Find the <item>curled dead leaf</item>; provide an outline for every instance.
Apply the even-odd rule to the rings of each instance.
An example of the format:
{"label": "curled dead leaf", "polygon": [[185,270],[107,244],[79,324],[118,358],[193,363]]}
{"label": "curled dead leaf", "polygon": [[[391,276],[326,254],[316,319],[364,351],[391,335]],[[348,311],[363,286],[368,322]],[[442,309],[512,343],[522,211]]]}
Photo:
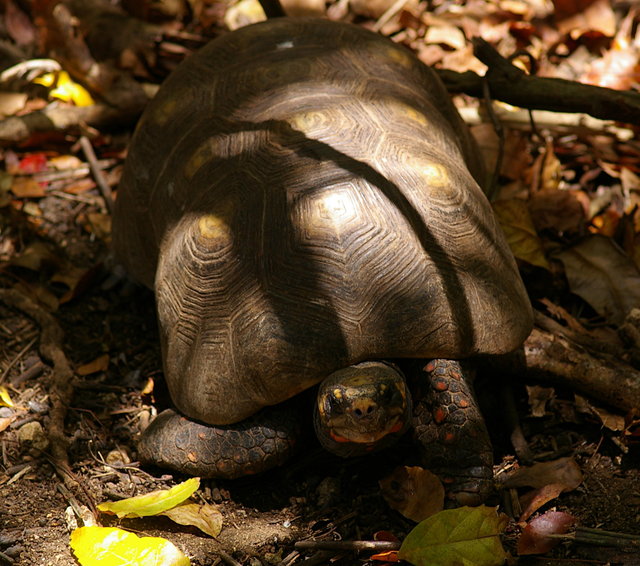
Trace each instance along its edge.
{"label": "curled dead leaf", "polygon": [[640,271],[629,257],[609,238],[599,235],[592,235],[573,246],[557,254],[558,259],[563,263],[571,291],[582,298],[600,314],[614,324],[622,324],[627,314],[640,304]]}
{"label": "curled dead leaf", "polygon": [[549,502],[555,499],[565,490],[565,486],[560,483],[553,483],[527,493],[523,495],[520,501],[523,511],[519,518],[519,522],[524,522],[543,506]]}
{"label": "curled dead leaf", "polygon": [[519,468],[502,483],[505,488],[526,487],[540,488],[550,484],[558,483],[564,486],[564,491],[570,491],[577,488],[582,482],[583,476],[579,466],[572,457],[565,457],[553,461],[534,464],[533,466]]}
{"label": "curled dead leaf", "polygon": [[165,515],[178,524],[197,527],[198,529],[214,538],[218,536],[222,530],[223,518],[221,513],[216,506],[208,504],[200,504],[187,502],[165,511],[161,514]]}
{"label": "curled dead leaf", "polygon": [[439,478],[429,471],[419,467],[411,467],[404,466],[395,469],[391,475],[380,481],[381,493],[391,508],[399,512],[404,516],[414,521],[419,522],[442,510],[444,506],[444,488]]}
{"label": "curled dead leaf", "polygon": [[90,362],[84,364],[76,369],[76,373],[79,375],[84,376],[99,372],[104,371],[108,368],[110,358],[108,354],[104,354],[99,356]]}
{"label": "curled dead leaf", "polygon": [[518,541],[517,550],[519,555],[542,554],[549,551],[560,543],[562,539],[552,538],[548,535],[566,534],[576,523],[576,519],[572,516],[566,513],[562,512],[551,511],[532,520],[524,529]]}

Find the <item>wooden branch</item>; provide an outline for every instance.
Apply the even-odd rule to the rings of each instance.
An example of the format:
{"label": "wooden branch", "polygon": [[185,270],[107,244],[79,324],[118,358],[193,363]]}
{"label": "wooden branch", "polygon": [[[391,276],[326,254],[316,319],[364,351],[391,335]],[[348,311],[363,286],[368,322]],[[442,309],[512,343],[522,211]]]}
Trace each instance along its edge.
{"label": "wooden branch", "polygon": [[475,56],[488,66],[488,70],[484,78],[473,72],[458,73],[447,70],[439,70],[438,73],[450,92],[462,92],[477,98],[483,98],[482,83],[487,80],[492,98],[512,105],[535,110],[547,110],[557,112],[577,113],[581,112],[603,120],[611,120],[640,125],[640,94],[589,85],[563,79],[539,77],[528,75],[510,63],[485,41],[479,38],[474,38],[473,43]]}
{"label": "wooden branch", "polygon": [[626,413],[634,409],[640,408],[640,372],[612,355],[601,353],[595,354],[571,342],[566,337],[535,328],[525,342],[526,372],[527,378],[567,386],[612,407],[616,408]]}
{"label": "wooden branch", "polygon": [[134,122],[144,108],[144,103],[140,102],[125,108],[117,108],[99,103],[91,106],[81,107],[59,105],[54,103],[39,111],[35,111],[22,116],[12,116],[0,121],[0,143],[18,143],[23,142],[35,134],[42,133],[78,131],[83,123],[97,128],[104,127],[113,127],[119,125],[128,125]]}

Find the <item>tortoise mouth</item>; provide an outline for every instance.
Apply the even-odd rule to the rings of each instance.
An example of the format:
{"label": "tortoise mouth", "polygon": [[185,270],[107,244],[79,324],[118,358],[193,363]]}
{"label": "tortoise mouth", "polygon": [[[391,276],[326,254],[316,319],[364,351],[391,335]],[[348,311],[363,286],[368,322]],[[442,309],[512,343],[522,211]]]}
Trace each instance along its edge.
{"label": "tortoise mouth", "polygon": [[396,368],[381,362],[365,362],[333,373],[323,381],[318,391],[314,414],[314,424],[318,438],[325,449],[342,456],[350,456],[362,454],[383,448],[395,442],[409,427],[411,419],[411,400],[404,377]]}
{"label": "tortoise mouth", "polygon": [[396,418],[390,420],[385,428],[378,430],[358,430],[353,427],[343,425],[331,426],[328,430],[329,435],[335,442],[342,443],[352,443],[368,445],[371,449],[375,449],[375,445],[379,443],[383,438],[390,434],[394,434],[403,431],[407,427],[401,415]]}

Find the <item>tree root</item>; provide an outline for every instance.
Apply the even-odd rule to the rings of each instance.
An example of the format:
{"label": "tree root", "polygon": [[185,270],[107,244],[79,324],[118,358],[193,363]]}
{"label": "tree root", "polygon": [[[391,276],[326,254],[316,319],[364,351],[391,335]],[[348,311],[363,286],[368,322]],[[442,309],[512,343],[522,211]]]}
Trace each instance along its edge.
{"label": "tree root", "polygon": [[44,310],[30,299],[21,293],[13,289],[0,289],[0,300],[8,307],[21,312],[35,321],[39,326],[41,330],[39,350],[41,355],[53,364],[52,384],[49,392],[51,401],[50,420],[47,433],[50,443],[51,462],[67,488],[74,489],[78,487],[78,483],[72,474],[67,453],[68,441],[64,433],[64,424],[67,408],[70,404],[73,393],[73,382],[74,374],[63,350],[63,331],[53,316]]}

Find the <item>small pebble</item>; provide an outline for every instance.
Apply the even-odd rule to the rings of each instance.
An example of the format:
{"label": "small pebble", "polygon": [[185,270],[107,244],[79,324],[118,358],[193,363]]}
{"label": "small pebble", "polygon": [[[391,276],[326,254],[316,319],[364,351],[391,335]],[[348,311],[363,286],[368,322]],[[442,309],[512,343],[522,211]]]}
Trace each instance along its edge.
{"label": "small pebble", "polygon": [[0,407],[0,418],[8,418],[12,417],[15,413],[15,411],[9,407],[2,406],[4,407]]}
{"label": "small pebble", "polygon": [[18,431],[18,436],[20,444],[25,446],[27,448],[31,448],[42,451],[46,450],[49,445],[48,439],[40,422],[36,421],[25,423]]}
{"label": "small pebble", "polygon": [[36,401],[29,401],[27,405],[30,411],[39,414],[44,414],[48,413],[49,409],[48,404]]}

